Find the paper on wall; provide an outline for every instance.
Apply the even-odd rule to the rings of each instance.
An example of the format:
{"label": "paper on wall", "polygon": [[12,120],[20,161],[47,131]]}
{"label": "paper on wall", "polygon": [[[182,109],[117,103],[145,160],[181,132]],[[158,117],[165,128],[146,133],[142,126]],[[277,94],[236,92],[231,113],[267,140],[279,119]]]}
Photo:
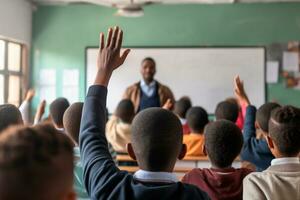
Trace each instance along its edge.
{"label": "paper on wall", "polygon": [[276,83],[278,82],[279,72],[279,62],[277,61],[268,61],[267,64],[267,83]]}
{"label": "paper on wall", "polygon": [[286,71],[295,72],[299,72],[299,56],[297,52],[284,52],[283,55],[283,70]]}

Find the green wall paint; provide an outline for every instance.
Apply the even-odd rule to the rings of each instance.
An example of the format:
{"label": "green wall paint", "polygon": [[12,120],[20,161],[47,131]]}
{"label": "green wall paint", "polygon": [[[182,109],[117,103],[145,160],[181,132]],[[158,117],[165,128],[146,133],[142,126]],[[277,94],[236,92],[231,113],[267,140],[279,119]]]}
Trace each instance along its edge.
{"label": "green wall paint", "polygon": [[[222,5],[153,5],[145,8],[145,16],[140,18],[124,18],[114,16],[115,9],[89,5],[51,6],[39,6],[33,17],[32,70],[32,85],[37,85],[39,70],[43,68],[57,68],[57,96],[62,95],[62,68],[75,68],[80,70],[80,100],[84,99],[85,71],[85,47],[90,46],[97,46],[99,32],[106,31],[109,26],[120,25],[124,30],[124,45],[129,46],[192,46],[215,45],[265,45],[274,42],[286,42],[292,40],[300,40],[300,3],[277,3],[273,4],[244,4]],[[282,81],[277,84],[268,85],[268,91],[267,96],[269,100],[276,100],[285,104],[292,104],[300,106],[300,92],[292,89],[286,89]]]}

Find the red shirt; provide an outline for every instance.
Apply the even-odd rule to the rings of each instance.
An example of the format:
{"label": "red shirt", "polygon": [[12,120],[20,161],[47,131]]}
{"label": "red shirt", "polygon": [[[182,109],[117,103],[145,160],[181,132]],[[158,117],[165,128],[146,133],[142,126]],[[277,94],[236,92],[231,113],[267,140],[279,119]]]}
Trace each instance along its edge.
{"label": "red shirt", "polygon": [[195,168],[189,172],[183,177],[182,182],[192,184],[197,186],[208,194],[212,200],[242,200],[243,182],[244,177],[253,171],[243,168],[236,169],[234,168],[220,169],[212,169],[214,168],[206,169],[208,168],[203,169]]}
{"label": "red shirt", "polygon": [[183,130],[183,134],[190,134],[190,132],[191,132],[189,127],[187,123],[186,123],[182,125]]}
{"label": "red shirt", "polygon": [[243,130],[245,118],[246,112],[246,105],[242,104],[240,107],[237,122],[236,120],[236,125],[242,130]]}

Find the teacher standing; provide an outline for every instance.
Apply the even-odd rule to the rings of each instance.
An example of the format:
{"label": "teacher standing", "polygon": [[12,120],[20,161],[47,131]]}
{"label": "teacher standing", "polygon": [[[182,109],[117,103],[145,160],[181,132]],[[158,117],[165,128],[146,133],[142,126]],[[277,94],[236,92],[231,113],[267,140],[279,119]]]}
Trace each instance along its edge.
{"label": "teacher standing", "polygon": [[166,103],[169,98],[172,103],[175,102],[173,93],[168,87],[155,80],[154,77],[156,73],[156,64],[153,58],[148,57],[143,60],[141,66],[141,71],[142,79],[138,82],[127,88],[123,96],[124,99],[129,99],[133,102],[136,113],[147,108],[154,107],[162,107]]}

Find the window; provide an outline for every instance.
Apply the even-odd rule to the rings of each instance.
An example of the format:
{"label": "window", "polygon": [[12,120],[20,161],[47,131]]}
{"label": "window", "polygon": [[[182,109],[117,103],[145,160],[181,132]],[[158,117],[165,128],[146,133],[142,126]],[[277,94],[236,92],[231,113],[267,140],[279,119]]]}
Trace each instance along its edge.
{"label": "window", "polygon": [[0,104],[6,103],[10,103],[19,106],[21,102],[22,87],[21,87],[23,79],[23,63],[22,57],[23,45],[21,44],[0,39]]}

